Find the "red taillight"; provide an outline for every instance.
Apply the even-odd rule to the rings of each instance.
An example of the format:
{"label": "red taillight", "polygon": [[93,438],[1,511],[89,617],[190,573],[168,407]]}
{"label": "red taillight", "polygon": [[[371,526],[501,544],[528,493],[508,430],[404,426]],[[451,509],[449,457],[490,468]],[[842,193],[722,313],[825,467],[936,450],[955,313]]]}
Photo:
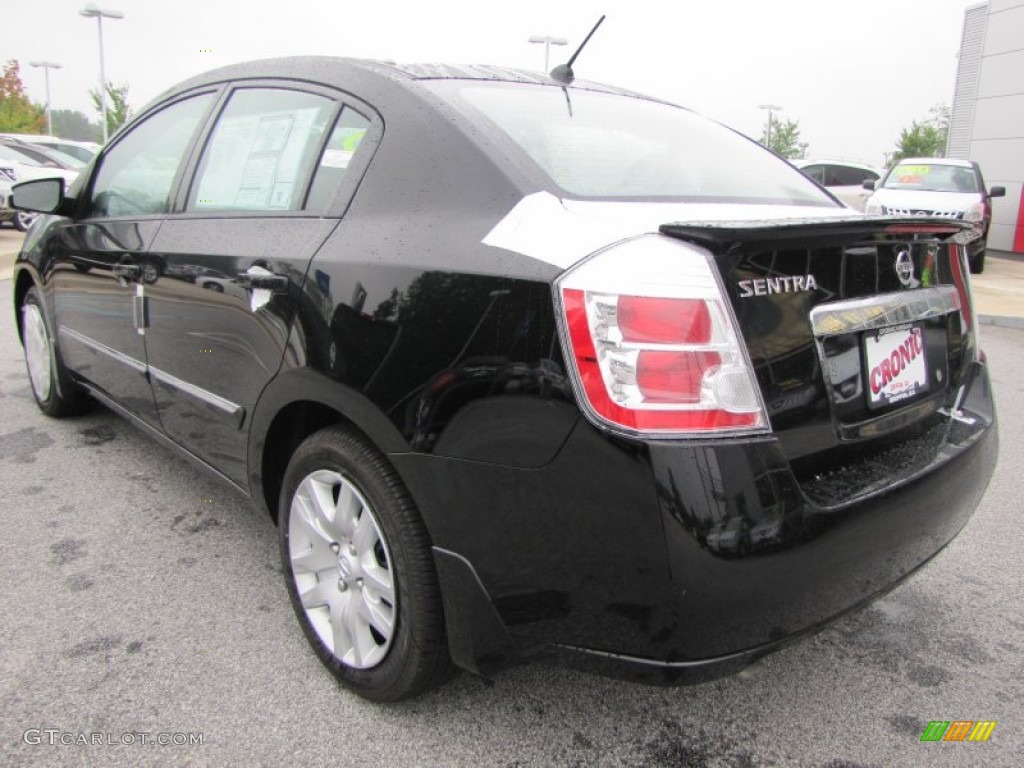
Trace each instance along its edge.
{"label": "red taillight", "polygon": [[580,391],[591,413],[601,425],[633,432],[670,434],[767,429],[767,424],[744,348],[708,257],[702,249],[660,236],[644,236],[613,247],[576,266],[560,279],[558,285],[567,340],[567,350]]}
{"label": "red taillight", "polygon": [[720,355],[716,352],[668,352],[649,350],[639,352],[636,367],[637,384],[645,402],[666,402],[695,403],[700,401],[701,386],[706,374],[720,364]]}
{"label": "red taillight", "polygon": [[968,265],[968,247],[964,245],[954,245],[950,244],[950,263],[953,281],[958,293],[960,301],[960,311],[964,333],[967,335],[975,360],[981,359],[979,326],[973,320],[973,306]]}
{"label": "red taillight", "polygon": [[622,332],[624,341],[637,342],[704,344],[710,340],[711,320],[707,305],[704,301],[691,299],[675,299],[629,296],[619,296],[617,310],[619,327]]}
{"label": "red taillight", "polygon": [[960,298],[960,309],[964,325],[964,331],[970,331],[972,324],[972,309],[971,298],[965,272],[967,247],[962,245],[950,245],[950,263],[953,281]]}

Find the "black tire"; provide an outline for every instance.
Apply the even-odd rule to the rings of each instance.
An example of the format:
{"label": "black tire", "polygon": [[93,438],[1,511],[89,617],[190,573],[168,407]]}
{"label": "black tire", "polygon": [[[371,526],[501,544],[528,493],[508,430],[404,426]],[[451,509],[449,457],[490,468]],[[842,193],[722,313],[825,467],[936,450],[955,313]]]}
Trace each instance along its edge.
{"label": "black tire", "polygon": [[[442,683],[452,671],[445,635],[441,597],[428,534],[414,503],[392,466],[362,435],[339,425],[322,429],[305,440],[293,454],[285,474],[279,506],[280,554],[288,592],[299,623],[318,657],[346,687],[365,698],[377,701],[394,701],[415,696]],[[381,607],[391,618],[389,637],[351,614],[366,610],[367,603]],[[345,645],[353,621],[362,621],[371,636],[370,653],[360,654],[357,641]],[[318,499],[329,513],[343,492],[352,500],[349,515],[336,511],[334,521],[316,513]],[[366,530],[373,523],[374,548],[357,553],[358,529]],[[371,569],[386,573],[392,590],[373,591]],[[310,608],[304,607],[298,582],[300,577]],[[345,648],[346,663],[331,647]],[[363,573],[368,583],[353,577],[353,573]],[[316,520],[319,527],[310,526],[306,520]]]}
{"label": "black tire", "polygon": [[984,270],[986,250],[975,253],[969,260],[969,270],[971,274],[981,274]]}
{"label": "black tire", "polygon": [[47,415],[57,418],[81,414],[90,409],[94,402],[74,381],[66,370],[59,351],[54,342],[54,335],[48,321],[36,287],[28,289],[19,311],[22,319],[21,328],[21,337],[31,388],[38,406]]}

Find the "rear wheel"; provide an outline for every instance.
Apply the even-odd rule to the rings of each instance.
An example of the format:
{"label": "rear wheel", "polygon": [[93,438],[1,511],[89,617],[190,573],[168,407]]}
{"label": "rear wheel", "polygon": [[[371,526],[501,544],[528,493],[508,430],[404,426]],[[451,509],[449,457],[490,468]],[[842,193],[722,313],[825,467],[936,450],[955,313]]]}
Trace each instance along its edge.
{"label": "rear wheel", "polygon": [[369,699],[388,702],[416,695],[442,682],[450,671],[438,583],[427,532],[412,501],[390,463],[359,434],[341,427],[329,427],[310,436],[295,452],[286,471],[280,504],[279,522],[281,554],[289,595],[303,631],[322,662],[351,690]]}
{"label": "rear wheel", "polygon": [[983,273],[984,267],[986,250],[981,250],[970,257],[968,263],[970,272],[973,274],[979,274]]}
{"label": "rear wheel", "polygon": [[49,331],[37,290],[34,286],[27,293],[21,307],[22,323],[22,343],[32,391],[39,408],[48,415],[55,417],[74,415],[88,410],[92,402],[71,378],[64,367],[58,350],[53,342],[53,336]]}

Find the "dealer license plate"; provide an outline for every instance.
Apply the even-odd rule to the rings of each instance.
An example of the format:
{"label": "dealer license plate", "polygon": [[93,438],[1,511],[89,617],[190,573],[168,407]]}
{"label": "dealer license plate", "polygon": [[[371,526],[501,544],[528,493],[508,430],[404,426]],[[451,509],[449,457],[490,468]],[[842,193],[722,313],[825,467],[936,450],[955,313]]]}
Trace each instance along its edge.
{"label": "dealer license plate", "polygon": [[882,329],[874,333],[865,334],[864,339],[866,366],[866,388],[869,408],[876,409],[888,406],[904,400],[908,400],[928,390],[929,384],[925,353],[923,329],[917,325],[909,324]]}

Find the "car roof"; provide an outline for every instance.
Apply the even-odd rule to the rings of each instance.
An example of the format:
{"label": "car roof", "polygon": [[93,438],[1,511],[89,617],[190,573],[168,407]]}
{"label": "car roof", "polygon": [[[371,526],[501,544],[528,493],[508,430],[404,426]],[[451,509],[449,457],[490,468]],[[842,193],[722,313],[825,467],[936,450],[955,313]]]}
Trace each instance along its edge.
{"label": "car roof", "polygon": [[[344,90],[359,88],[354,93],[370,98],[374,91],[386,90],[388,85],[408,88],[421,81],[436,80],[464,80],[532,84],[565,87],[564,83],[553,79],[547,74],[527,70],[487,65],[460,65],[437,63],[421,63],[401,64],[390,61],[319,56],[300,56],[257,60],[226,66],[198,75],[169,89],[144,108],[141,112],[175,94],[201,86],[236,80],[285,78],[325,84]],[[652,101],[662,101],[630,90],[576,78],[570,86],[575,89],[604,92]]]}
{"label": "car roof", "polygon": [[803,159],[791,161],[799,168],[805,168],[812,165],[837,165],[872,171],[876,173],[880,171],[877,167],[858,162],[844,160],[823,158],[817,158],[813,159]]}

